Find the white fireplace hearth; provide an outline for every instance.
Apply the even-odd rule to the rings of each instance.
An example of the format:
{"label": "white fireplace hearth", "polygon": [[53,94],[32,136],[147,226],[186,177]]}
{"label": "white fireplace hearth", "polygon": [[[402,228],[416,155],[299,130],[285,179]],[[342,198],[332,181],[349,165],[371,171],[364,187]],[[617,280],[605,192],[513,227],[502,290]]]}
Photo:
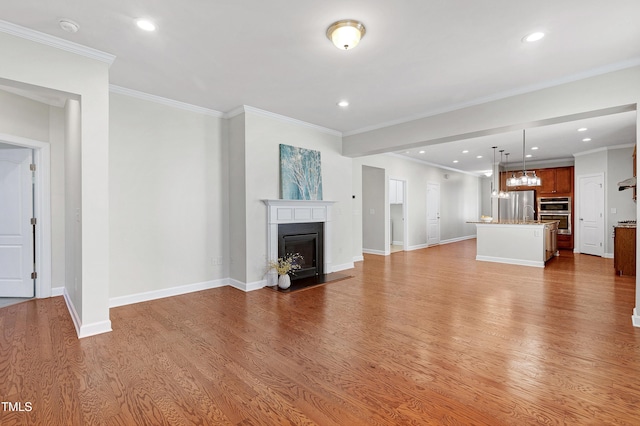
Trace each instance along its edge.
{"label": "white fireplace hearth", "polygon": [[331,212],[334,201],[308,200],[262,200],[267,206],[267,257],[269,261],[275,261],[278,257],[278,225],[283,224],[324,223],[324,233],[323,268],[325,274],[332,272],[331,264],[332,255],[331,257],[332,217]]}

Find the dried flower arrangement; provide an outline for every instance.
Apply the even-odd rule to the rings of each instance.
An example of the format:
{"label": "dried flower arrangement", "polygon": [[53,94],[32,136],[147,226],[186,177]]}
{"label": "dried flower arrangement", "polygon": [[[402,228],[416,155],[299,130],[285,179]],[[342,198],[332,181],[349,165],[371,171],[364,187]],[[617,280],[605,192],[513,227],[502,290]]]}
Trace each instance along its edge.
{"label": "dried flower arrangement", "polygon": [[285,275],[292,271],[300,269],[303,258],[298,252],[293,254],[288,254],[283,257],[277,259],[277,261],[273,261],[269,262],[269,268],[277,271],[278,275]]}

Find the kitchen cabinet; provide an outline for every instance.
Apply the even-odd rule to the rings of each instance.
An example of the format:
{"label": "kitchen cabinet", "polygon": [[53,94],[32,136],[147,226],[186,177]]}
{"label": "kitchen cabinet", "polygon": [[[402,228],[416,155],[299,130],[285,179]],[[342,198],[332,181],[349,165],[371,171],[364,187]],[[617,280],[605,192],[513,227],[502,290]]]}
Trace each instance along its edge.
{"label": "kitchen cabinet", "polygon": [[404,195],[404,182],[399,180],[389,179],[389,204],[403,204],[404,200],[403,201]]}
{"label": "kitchen cabinet", "polygon": [[[512,191],[528,190],[532,189],[536,190],[538,196],[552,196],[561,195],[572,196],[573,190],[573,167],[560,167],[556,168],[532,169],[541,180],[541,185],[537,187],[521,186],[507,187],[506,183],[506,179],[512,175],[512,172],[502,172],[500,175],[500,186],[501,190]],[[517,177],[520,173],[515,172]]]}
{"label": "kitchen cabinet", "polygon": [[614,227],[614,266],[616,274],[623,275],[635,276],[636,264],[636,227]]}
{"label": "kitchen cabinet", "polygon": [[555,168],[540,169],[536,170],[536,174],[541,178],[541,185],[537,188],[538,196],[547,196],[566,195],[570,196],[573,192],[573,167],[561,167]]}

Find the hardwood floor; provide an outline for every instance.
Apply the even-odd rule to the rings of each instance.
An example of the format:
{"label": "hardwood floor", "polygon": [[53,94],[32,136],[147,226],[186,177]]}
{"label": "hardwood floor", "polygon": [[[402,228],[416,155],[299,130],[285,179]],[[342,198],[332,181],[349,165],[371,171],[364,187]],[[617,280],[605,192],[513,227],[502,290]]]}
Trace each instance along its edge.
{"label": "hardwood floor", "polygon": [[573,425],[640,424],[640,330],[631,324],[635,290],[635,278],[615,276],[612,260],[564,252],[545,269],[475,262],[475,240],[386,256],[366,256],[351,273],[356,277],[288,295],[265,289],[246,293],[227,287],[111,309],[113,332],[78,340],[62,297],[36,300],[0,309],[0,397],[6,402],[31,403],[31,411],[11,411],[0,405],[1,425],[218,425],[298,424],[339,425],[469,424],[484,425],[568,424]]}

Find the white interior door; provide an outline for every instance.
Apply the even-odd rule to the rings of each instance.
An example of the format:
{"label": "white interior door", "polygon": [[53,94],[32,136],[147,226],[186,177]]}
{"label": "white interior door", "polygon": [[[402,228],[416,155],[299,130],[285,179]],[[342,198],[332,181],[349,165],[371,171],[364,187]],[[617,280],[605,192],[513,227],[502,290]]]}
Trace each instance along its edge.
{"label": "white interior door", "polygon": [[0,149],[0,297],[34,297],[34,284],[31,274],[34,269],[33,227],[30,222],[33,213],[32,174],[30,167],[32,160],[32,153],[30,149],[17,148],[15,149]]}
{"label": "white interior door", "polygon": [[578,223],[580,247],[580,253],[602,256],[604,255],[604,199],[603,176],[601,175],[583,176],[579,177],[579,200]]}
{"label": "white interior door", "polygon": [[440,244],[440,185],[437,183],[427,183],[427,245]]}

